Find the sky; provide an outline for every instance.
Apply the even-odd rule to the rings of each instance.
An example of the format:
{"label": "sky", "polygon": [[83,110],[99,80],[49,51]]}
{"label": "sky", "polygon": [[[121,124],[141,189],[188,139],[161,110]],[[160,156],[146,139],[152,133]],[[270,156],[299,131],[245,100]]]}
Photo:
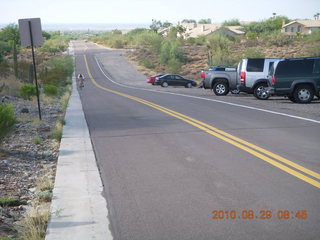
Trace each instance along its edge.
{"label": "sky", "polygon": [[4,24],[11,23],[18,23],[18,19],[27,18],[36,18],[41,17],[41,24],[111,24],[115,23],[138,24],[138,23],[151,24],[153,18],[163,22],[168,21],[175,24],[184,19],[193,19],[197,21],[201,19],[211,19],[213,23],[221,23],[226,20],[235,19],[242,21],[260,21],[265,20],[271,17],[274,12],[278,15],[286,16],[291,19],[314,19],[314,15],[320,12],[320,0],[216,0],[1,0],[0,9],[0,23]]}

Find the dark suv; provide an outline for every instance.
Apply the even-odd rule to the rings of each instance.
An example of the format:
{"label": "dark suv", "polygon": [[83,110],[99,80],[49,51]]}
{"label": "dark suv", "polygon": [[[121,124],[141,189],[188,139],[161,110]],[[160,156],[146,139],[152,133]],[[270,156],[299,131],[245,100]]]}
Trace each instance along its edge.
{"label": "dark suv", "polygon": [[308,103],[312,101],[315,95],[319,98],[320,96],[320,57],[309,57],[311,58],[288,59],[282,60],[272,66],[269,73],[268,80],[268,87],[267,91],[272,95],[283,96],[287,96],[292,102],[303,103]]}

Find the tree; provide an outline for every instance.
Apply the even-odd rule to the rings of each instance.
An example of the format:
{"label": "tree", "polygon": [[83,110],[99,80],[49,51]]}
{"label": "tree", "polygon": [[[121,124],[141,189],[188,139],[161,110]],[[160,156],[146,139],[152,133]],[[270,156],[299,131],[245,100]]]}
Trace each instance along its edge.
{"label": "tree", "polygon": [[42,32],[43,37],[47,40],[51,38],[51,34],[47,32],[43,31]]}
{"label": "tree", "polygon": [[211,24],[212,22],[210,18],[206,19],[202,19],[197,22],[200,24]]}
{"label": "tree", "polygon": [[162,26],[162,27],[167,28],[173,25],[173,24],[167,21],[163,23]]}
{"label": "tree", "polygon": [[247,25],[244,25],[243,27],[243,31],[247,33],[252,33],[258,36],[259,35],[263,33],[268,33],[276,31],[279,31],[282,27],[283,22],[287,23],[291,21],[286,17],[284,16],[278,16],[274,18],[269,18],[268,20],[260,22],[253,22]]}
{"label": "tree", "polygon": [[8,41],[12,40],[14,41],[18,44],[20,43],[20,39],[18,26],[15,24],[10,24],[1,30],[3,31],[1,32],[0,33],[0,41],[10,42]]}
{"label": "tree", "polygon": [[224,21],[222,25],[223,26],[240,26],[240,22],[239,19],[232,19],[230,20]]}
{"label": "tree", "polygon": [[196,20],[190,19],[184,19],[183,18],[182,23],[197,23]]}
{"label": "tree", "polygon": [[152,24],[150,25],[150,29],[156,32],[159,31],[157,30],[163,26],[161,22],[162,21],[158,21],[154,19],[152,19]]}

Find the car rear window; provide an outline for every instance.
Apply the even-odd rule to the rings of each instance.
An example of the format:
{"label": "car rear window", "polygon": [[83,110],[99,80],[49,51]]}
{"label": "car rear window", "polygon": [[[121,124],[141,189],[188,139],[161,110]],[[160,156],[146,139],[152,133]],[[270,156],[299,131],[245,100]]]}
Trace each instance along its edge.
{"label": "car rear window", "polygon": [[311,74],[313,71],[314,63],[314,59],[304,59],[306,60],[287,61],[283,61],[278,64],[276,71],[276,75],[299,74]]}
{"label": "car rear window", "polygon": [[263,72],[264,65],[264,61],[266,60],[262,59],[248,59],[247,66],[247,72]]}

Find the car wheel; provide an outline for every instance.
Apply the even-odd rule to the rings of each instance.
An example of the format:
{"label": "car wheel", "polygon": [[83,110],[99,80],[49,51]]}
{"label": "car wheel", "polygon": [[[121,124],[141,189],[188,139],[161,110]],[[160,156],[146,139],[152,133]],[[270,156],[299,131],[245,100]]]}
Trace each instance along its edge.
{"label": "car wheel", "polygon": [[314,97],[314,91],[312,87],[308,85],[298,85],[294,91],[293,96],[295,102],[300,103],[308,103],[312,101]]}
{"label": "car wheel", "polygon": [[216,82],[213,86],[212,91],[218,96],[227,95],[229,91],[229,86],[224,82]]}
{"label": "car wheel", "polygon": [[269,92],[266,90],[267,84],[265,83],[261,83],[257,85],[254,89],[254,95],[257,99],[262,100],[267,100],[270,96]]}
{"label": "car wheel", "polygon": [[192,83],[188,82],[185,86],[187,88],[192,88]]}
{"label": "car wheel", "polygon": [[161,86],[166,88],[167,87],[169,86],[167,82],[162,82]]}

